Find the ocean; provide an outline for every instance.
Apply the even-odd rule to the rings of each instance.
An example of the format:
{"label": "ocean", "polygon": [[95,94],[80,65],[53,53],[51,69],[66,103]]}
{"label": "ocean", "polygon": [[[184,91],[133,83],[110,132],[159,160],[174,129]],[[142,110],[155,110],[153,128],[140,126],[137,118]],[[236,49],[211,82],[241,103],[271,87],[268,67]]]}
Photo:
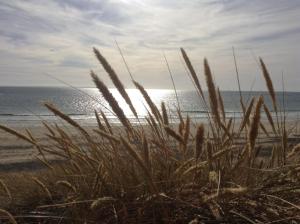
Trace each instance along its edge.
{"label": "ocean", "polygon": [[[96,88],[87,88],[75,89],[68,87],[0,87],[0,123],[12,126],[37,126],[41,125],[41,121],[60,122],[58,118],[45,108],[42,103],[48,102],[52,103],[63,112],[69,115],[80,123],[88,125],[95,125],[96,122],[94,114],[94,110],[98,111],[103,110],[111,122],[118,123],[118,119],[109,111],[109,107],[99,92]],[[178,98],[181,111],[186,115],[188,114],[193,120],[201,122],[206,120],[206,114],[205,109],[199,99],[198,94],[194,91],[183,91],[178,91]],[[288,121],[298,119],[300,115],[300,92],[285,92],[284,94],[279,92],[277,95],[277,100],[280,104],[280,108],[285,108]],[[164,101],[174,122],[176,122],[176,113],[177,101],[173,90],[161,89],[147,89],[148,93],[156,105],[160,106],[161,102]],[[227,117],[234,117],[238,119],[241,117],[241,110],[239,102],[239,92],[231,91],[223,91],[222,94]],[[145,117],[147,114],[146,104],[138,90],[134,89],[128,89],[127,91],[139,115],[141,122],[145,122]],[[248,101],[253,96],[263,95],[265,99],[265,103],[272,108],[270,98],[268,92],[242,92],[243,101]],[[124,101],[115,89],[111,89],[111,91],[118,101],[127,116],[133,122],[137,122]]]}

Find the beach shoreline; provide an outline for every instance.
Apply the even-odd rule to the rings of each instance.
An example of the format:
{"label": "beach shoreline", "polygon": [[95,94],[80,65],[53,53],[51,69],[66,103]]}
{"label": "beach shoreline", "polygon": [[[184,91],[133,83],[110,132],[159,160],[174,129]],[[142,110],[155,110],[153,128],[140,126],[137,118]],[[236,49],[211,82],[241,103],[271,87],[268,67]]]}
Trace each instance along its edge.
{"label": "beach shoreline", "polygon": [[[37,159],[39,152],[34,146],[27,142],[1,130],[0,133],[0,172],[32,171],[41,169],[46,167],[43,163]],[[12,128],[26,135],[26,130],[29,130],[32,135],[37,139],[40,144],[45,145],[49,145],[49,139],[47,136],[47,130],[41,122],[40,125],[28,126],[30,125],[23,126],[19,125],[19,126],[8,127]],[[261,133],[258,138],[258,143],[263,146],[263,155],[268,156],[272,147],[272,143],[280,140],[273,137],[268,137],[263,133]],[[294,130],[292,135],[288,139],[288,143],[293,145],[300,143],[300,135],[296,129],[295,122],[290,121],[286,123],[287,130]],[[79,132],[74,128],[66,123],[60,126],[72,136],[72,139],[77,139],[79,144],[85,144],[83,139],[80,143]],[[96,121],[94,125],[88,124],[82,126],[96,138],[100,138],[92,130],[98,128]],[[53,163],[57,163],[63,160],[54,156],[47,156],[47,159]],[[119,124],[112,127],[118,132],[122,131],[123,127]],[[267,130],[271,132],[271,128],[267,121],[263,123]],[[191,133],[195,132],[195,127],[199,124],[196,123],[191,126]],[[147,131],[148,125],[144,124],[143,129]],[[236,123],[234,128],[238,129],[239,123]],[[49,122],[50,126],[54,124],[53,122]],[[208,125],[206,122],[204,125]],[[244,140],[244,137],[240,138]]]}

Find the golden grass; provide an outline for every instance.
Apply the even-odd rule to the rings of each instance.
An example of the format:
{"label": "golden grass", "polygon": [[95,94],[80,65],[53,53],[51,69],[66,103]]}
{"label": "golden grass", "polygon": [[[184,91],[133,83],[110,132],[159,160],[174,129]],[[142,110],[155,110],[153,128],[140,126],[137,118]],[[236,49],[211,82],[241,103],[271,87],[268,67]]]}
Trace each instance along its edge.
{"label": "golden grass", "polygon": [[142,85],[141,86],[138,82],[134,81],[133,82],[136,87],[141,93],[148,105],[149,106],[152,113],[155,117],[158,122],[162,121],[162,118],[159,111],[157,107],[154,103],[151,98],[148,94],[147,92]]}
{"label": "golden grass", "polygon": [[89,136],[85,129],[80,126],[77,122],[70,118],[70,116],[66,115],[57,109],[54,105],[46,103],[45,102],[44,106],[56,115],[58,116],[70,124],[74,127],[81,131],[85,136]]}
{"label": "golden grass", "polygon": [[184,60],[189,70],[193,80],[197,88],[197,89],[204,100],[204,95],[198,78],[196,73],[188,56],[183,48],[181,48],[181,52]]}
{"label": "golden grass", "polygon": [[[299,222],[299,184],[300,180],[299,145],[288,144],[288,133],[284,129],[278,133],[274,132],[276,124],[264,102],[263,97],[259,97],[255,103],[254,97],[249,103],[247,109],[243,108],[243,117],[238,129],[234,128],[234,118],[227,119],[221,92],[216,88],[209,65],[204,59],[204,70],[209,94],[208,125],[193,122],[188,115],[185,120],[181,110],[177,108],[178,123],[173,122],[163,102],[160,111],[142,85],[132,80],[146,101],[148,113],[146,126],[131,124],[116,100],[102,81],[91,71],[93,81],[124,127],[120,129],[111,124],[103,111],[95,111],[95,120],[98,126],[92,131],[85,129],[75,121],[51,104],[44,105],[56,115],[70,124],[75,130],[79,130],[75,137],[61,126],[44,123],[48,145],[43,145],[29,130],[23,134],[5,126],[0,126],[1,130],[18,137],[33,145],[39,153],[38,157],[46,167],[44,170],[27,173],[0,173],[0,217],[0,222],[5,221],[13,223],[58,223],[95,223],[200,223],[199,216],[203,223],[278,223],[283,220]],[[281,142],[273,142],[272,154],[261,160],[259,153],[263,146],[258,142],[260,130],[272,137],[279,137]],[[121,93],[125,88],[113,70],[99,51],[95,50],[95,54],[114,82]],[[180,49],[201,98],[205,99],[195,71],[185,51]],[[269,80],[270,77],[265,66],[261,60],[264,75],[273,101],[277,99]],[[269,133],[261,120],[264,111],[274,133]],[[61,162],[54,163],[48,156],[53,156]],[[210,118],[214,118],[214,125],[210,122]],[[280,163],[286,159],[288,163]],[[84,139],[84,144],[79,142]]]}
{"label": "golden grass", "polygon": [[245,114],[241,123],[240,128],[240,132],[244,129],[247,124],[249,124],[249,120],[252,110],[252,106],[253,108],[255,98],[252,98],[245,112]]}
{"label": "golden grass", "polygon": [[271,114],[267,106],[265,104],[263,105],[264,111],[271,126],[274,133],[275,134],[277,133],[275,125]]}
{"label": "golden grass", "polygon": [[110,92],[107,87],[98,77],[93,71],[91,71],[91,75],[94,82],[97,87],[111,107],[119,119],[122,124],[128,129],[126,130],[131,130],[130,124],[123,111],[120,107],[118,103]]}
{"label": "golden grass", "polygon": [[277,112],[277,106],[276,95],[271,78],[269,73],[263,60],[261,59],[263,58],[260,58],[260,62],[264,78],[265,78],[266,83],[269,93],[271,97],[274,110]]}
{"label": "golden grass", "polygon": [[220,113],[222,116],[223,122],[227,121],[226,120],[226,115],[224,106],[223,99],[220,92],[219,88],[218,87],[217,92],[218,103],[219,107],[218,105],[220,112]]}
{"label": "golden grass", "polygon": [[169,125],[169,120],[168,115],[165,104],[163,101],[161,104],[162,114],[163,120],[163,124],[167,126]]}
{"label": "golden grass", "polygon": [[199,159],[202,152],[203,145],[204,141],[204,127],[202,123],[201,126],[200,124],[197,130],[196,136],[195,151],[195,157],[197,161]]}
{"label": "golden grass", "polygon": [[208,90],[210,106],[213,117],[217,126],[220,126],[221,123],[219,111],[219,107],[217,94],[211,71],[208,63],[207,59],[204,59],[204,73],[206,78],[206,82]]}
{"label": "golden grass", "polygon": [[109,75],[112,81],[119,92],[126,102],[130,108],[135,117],[138,118],[138,116],[136,111],[122,83],[117,75],[113,69],[102,55],[98,49],[94,48],[94,52],[97,58],[102,65],[103,67]]}
{"label": "golden grass", "polygon": [[249,136],[248,138],[251,151],[252,150],[254,149],[256,139],[258,135],[258,131],[260,122],[261,112],[261,107],[263,103],[263,98],[261,95],[257,101],[254,113],[252,118],[251,123],[249,130]]}

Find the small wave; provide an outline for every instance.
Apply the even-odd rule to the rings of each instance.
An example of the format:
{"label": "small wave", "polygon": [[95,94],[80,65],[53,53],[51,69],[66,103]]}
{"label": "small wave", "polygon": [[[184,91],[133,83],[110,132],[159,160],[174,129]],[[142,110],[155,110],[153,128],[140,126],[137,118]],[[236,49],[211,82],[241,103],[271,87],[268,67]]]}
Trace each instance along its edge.
{"label": "small wave", "polygon": [[[22,117],[33,116],[51,117],[56,116],[53,114],[20,114],[4,113],[0,113],[0,116],[18,116]],[[71,116],[85,116],[90,114],[80,113],[66,113],[66,115]]]}
{"label": "small wave", "polygon": [[79,113],[69,113],[66,115],[72,116],[85,115],[89,115],[91,114]]}
{"label": "small wave", "polygon": [[181,110],[181,112],[188,113],[205,113],[208,111],[202,110]]}
{"label": "small wave", "polygon": [[0,113],[0,116],[16,116],[14,114],[6,113]]}
{"label": "small wave", "polygon": [[47,115],[41,114],[37,115],[33,114],[18,114],[4,113],[0,113],[0,116],[17,116],[21,117],[32,116],[55,116],[53,115],[49,115],[45,114]]}
{"label": "small wave", "polygon": [[[202,114],[203,113],[207,113],[207,111],[205,110],[183,110],[180,112],[189,113],[195,113],[196,114],[197,113]],[[224,112],[229,114],[230,113],[242,113],[242,111],[226,111]]]}

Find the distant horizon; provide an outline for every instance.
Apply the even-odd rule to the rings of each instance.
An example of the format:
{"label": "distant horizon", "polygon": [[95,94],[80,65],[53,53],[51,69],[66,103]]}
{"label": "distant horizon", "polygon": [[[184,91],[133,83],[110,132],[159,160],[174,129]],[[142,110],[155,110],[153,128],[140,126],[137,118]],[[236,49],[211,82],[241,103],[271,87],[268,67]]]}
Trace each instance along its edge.
{"label": "distant horizon", "polygon": [[[95,87],[89,86],[91,87],[77,86],[68,86],[64,85],[46,86],[28,86],[30,85],[22,86],[6,86],[0,85],[0,88],[43,88],[69,88],[88,89],[97,89],[97,87],[93,86]],[[159,90],[170,91],[174,91],[174,89],[170,88],[144,88],[147,90]],[[268,90],[241,90],[241,92],[257,92],[268,93]],[[299,93],[300,91],[292,91],[286,90],[284,91],[275,89],[276,93],[284,93],[282,92],[289,93]],[[187,91],[185,92],[194,91],[198,91],[195,89],[175,89],[178,91]],[[221,92],[239,92],[239,90],[232,90],[220,89]],[[135,90],[139,91],[135,88],[127,88],[125,87],[126,90]],[[108,90],[113,90],[117,91],[117,89],[112,87],[107,87],[110,89]],[[203,89],[203,92],[207,92],[207,89]]]}

